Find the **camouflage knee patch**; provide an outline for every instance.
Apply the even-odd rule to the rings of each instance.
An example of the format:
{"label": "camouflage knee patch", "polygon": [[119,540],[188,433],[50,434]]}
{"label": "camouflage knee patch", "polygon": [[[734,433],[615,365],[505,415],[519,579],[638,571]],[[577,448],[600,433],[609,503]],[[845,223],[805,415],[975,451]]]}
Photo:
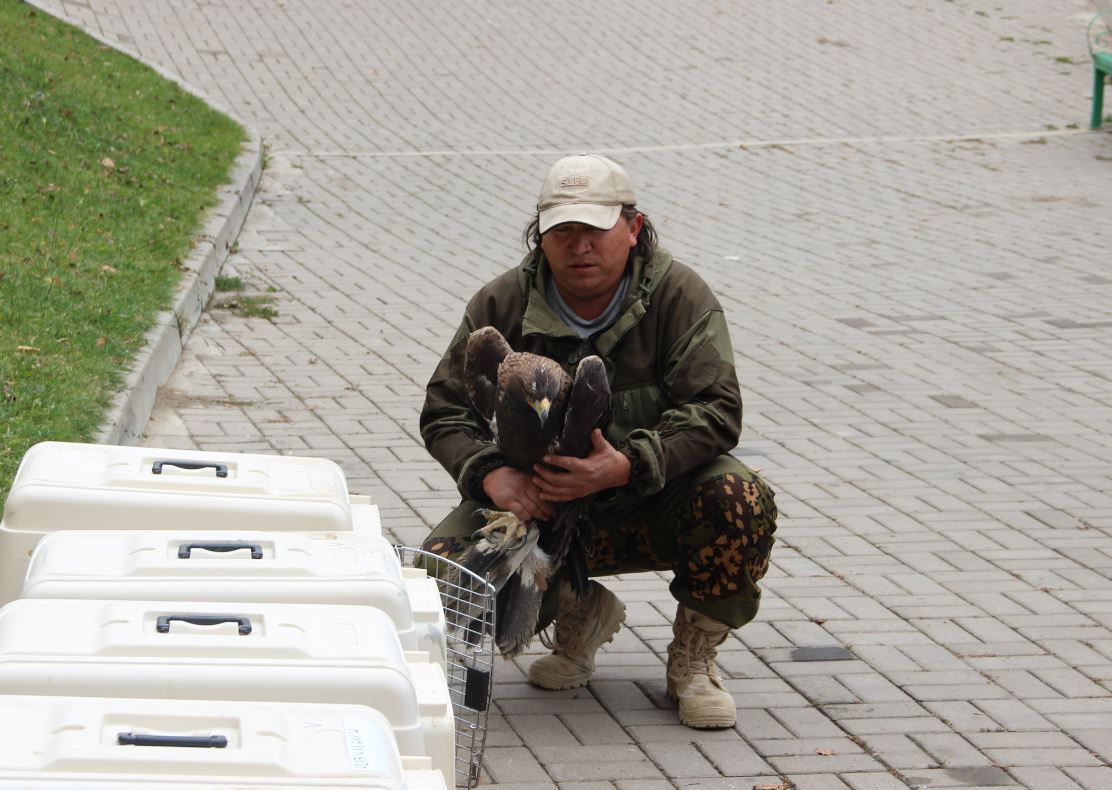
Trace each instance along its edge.
{"label": "camouflage knee patch", "polygon": [[431,537],[420,547],[425,551],[446,558],[454,560],[468,547],[469,543],[453,537]]}
{"label": "camouflage knee patch", "polygon": [[777,513],[772,490],[758,477],[750,480],[728,473],[701,482],[695,487],[692,498],[676,513],[680,521],[678,545],[686,550],[686,563],[674,567],[677,576],[685,578],[692,598],[701,601],[717,600],[741,593],[753,587],[766,573],[773,544]]}
{"label": "camouflage knee patch", "polygon": [[613,539],[609,531],[596,529],[593,535],[593,542],[588,559],[588,573],[596,575],[606,575],[613,572],[618,563]]}

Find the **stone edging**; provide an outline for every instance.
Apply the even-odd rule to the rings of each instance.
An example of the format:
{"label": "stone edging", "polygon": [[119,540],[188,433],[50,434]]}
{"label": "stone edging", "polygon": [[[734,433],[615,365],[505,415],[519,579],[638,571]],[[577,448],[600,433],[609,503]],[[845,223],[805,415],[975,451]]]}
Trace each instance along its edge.
{"label": "stone edging", "polygon": [[254,197],[262,171],[262,146],[258,134],[248,127],[249,139],[243,146],[234,164],[230,182],[218,189],[218,204],[208,211],[201,235],[182,264],[185,271],[177,286],[172,309],[159,312],[154,325],[147,333],[120,392],[115,396],[107,418],[93,440],[101,444],[134,444],[141,436],[151,415],[158,390],[169,379],[192,331],[200,320],[206,304],[215,289],[215,281],[244,222]]}
{"label": "stone edging", "polygon": [[[133,444],[139,439],[150,417],[159,387],[166,382],[176,366],[188,337],[199,321],[205,305],[215,289],[215,280],[245,220],[260,180],[263,161],[263,145],[257,131],[174,74],[144,58],[131,48],[92,31],[82,29],[92,38],[135,59],[244,127],[248,136],[232,168],[230,181],[218,189],[218,204],[207,212],[199,238],[182,264],[184,273],[176,288],[171,309],[160,312],[131,365],[121,391],[116,394],[106,419],[94,437],[95,442],[103,444]],[[74,24],[50,9],[48,0],[27,0],[29,6],[69,24]]]}

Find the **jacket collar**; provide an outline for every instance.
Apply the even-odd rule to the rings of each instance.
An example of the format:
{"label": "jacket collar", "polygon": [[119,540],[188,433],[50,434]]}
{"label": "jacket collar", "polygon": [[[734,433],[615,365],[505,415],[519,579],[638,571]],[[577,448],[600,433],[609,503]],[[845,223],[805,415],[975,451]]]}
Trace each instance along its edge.
{"label": "jacket collar", "polygon": [[[613,324],[594,338],[593,345],[599,355],[606,356],[621,337],[639,321],[651,304],[652,296],[672,262],[672,255],[659,247],[653,257],[646,263],[639,255],[633,259],[631,285],[620,315]],[[535,256],[529,253],[519,266],[519,278],[527,303],[522,322],[522,335],[540,334],[550,337],[569,337],[578,340],[578,335],[563,323],[550,307],[544,295],[548,287],[554,287],[546,260],[542,254]]]}

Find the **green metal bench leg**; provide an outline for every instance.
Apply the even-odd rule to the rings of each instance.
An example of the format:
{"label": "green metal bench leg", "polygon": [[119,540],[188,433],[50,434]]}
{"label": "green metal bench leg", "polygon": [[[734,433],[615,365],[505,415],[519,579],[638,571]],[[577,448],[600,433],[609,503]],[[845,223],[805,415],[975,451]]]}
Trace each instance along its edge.
{"label": "green metal bench leg", "polygon": [[1101,126],[1102,116],[1103,97],[1105,74],[1098,68],[1094,65],[1094,81],[1092,107],[1090,129],[1096,129]]}

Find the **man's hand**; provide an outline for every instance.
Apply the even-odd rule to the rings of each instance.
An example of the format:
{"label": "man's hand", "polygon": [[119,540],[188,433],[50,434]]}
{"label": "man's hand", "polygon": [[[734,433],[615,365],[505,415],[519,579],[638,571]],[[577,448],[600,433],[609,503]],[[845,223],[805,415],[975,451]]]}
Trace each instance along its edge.
{"label": "man's hand", "polygon": [[553,515],[553,506],[542,500],[541,491],[529,474],[507,466],[502,466],[494,469],[483,478],[482,485],[484,491],[498,509],[511,512],[519,519],[524,522],[534,519],[546,520]]}
{"label": "man's hand", "polygon": [[559,468],[555,470],[539,464],[534,467],[536,474],[532,479],[540,491],[540,498],[547,502],[562,502],[575,500],[602,490],[626,485],[630,481],[631,467],[629,459],[606,440],[601,430],[596,428],[591,434],[592,448],[587,458],[549,455],[544,457],[544,463]]}

